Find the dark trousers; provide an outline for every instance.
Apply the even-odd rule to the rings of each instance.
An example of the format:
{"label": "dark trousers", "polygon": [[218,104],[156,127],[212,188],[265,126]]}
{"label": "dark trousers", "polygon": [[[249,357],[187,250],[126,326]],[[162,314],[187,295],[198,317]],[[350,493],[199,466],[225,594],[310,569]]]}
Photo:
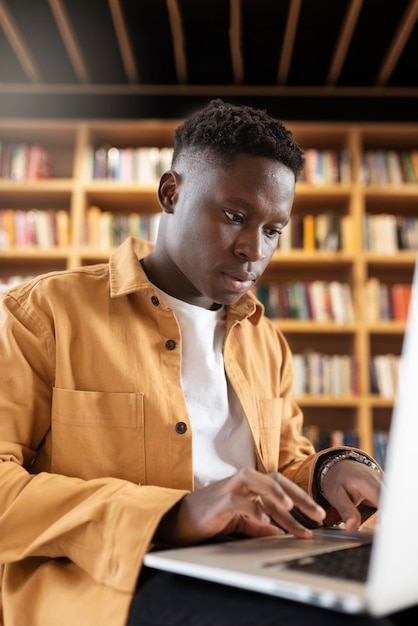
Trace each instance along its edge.
{"label": "dark trousers", "polygon": [[406,612],[380,619],[362,615],[354,616],[280,599],[266,595],[159,571],[148,568],[143,568],[131,607],[127,626],[317,626],[410,626],[418,622],[418,607]]}

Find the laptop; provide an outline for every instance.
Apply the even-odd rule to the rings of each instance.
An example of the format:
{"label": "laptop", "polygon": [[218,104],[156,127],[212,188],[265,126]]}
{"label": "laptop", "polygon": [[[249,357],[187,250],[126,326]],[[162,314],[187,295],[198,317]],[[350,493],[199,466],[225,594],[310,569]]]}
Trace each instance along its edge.
{"label": "laptop", "polygon": [[[211,542],[194,546],[149,552],[143,562],[150,567],[328,608],[351,614],[364,613],[380,617],[418,603],[418,534],[415,527],[418,516],[417,460],[418,428],[417,376],[418,370],[418,261],[414,273],[413,286],[406,332],[404,338],[396,398],[392,418],[386,462],[385,482],[376,522],[352,534],[339,527],[315,530],[312,539],[298,539],[290,535]],[[347,575],[340,564],[337,572],[327,570],[329,564],[342,558],[342,564],[355,560]],[[363,579],[357,581],[357,568],[362,562],[364,571],[358,575]],[[370,559],[364,557],[363,552],[370,552]],[[411,532],[406,532],[410,523]]]}

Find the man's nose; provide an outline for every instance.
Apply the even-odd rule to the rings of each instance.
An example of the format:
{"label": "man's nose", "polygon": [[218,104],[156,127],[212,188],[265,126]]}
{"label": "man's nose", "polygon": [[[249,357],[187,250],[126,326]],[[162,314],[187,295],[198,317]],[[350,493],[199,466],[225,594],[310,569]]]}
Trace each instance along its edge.
{"label": "man's nose", "polygon": [[236,255],[251,262],[262,261],[267,257],[264,245],[263,239],[261,234],[248,231],[249,232],[242,232],[236,244],[235,249]]}

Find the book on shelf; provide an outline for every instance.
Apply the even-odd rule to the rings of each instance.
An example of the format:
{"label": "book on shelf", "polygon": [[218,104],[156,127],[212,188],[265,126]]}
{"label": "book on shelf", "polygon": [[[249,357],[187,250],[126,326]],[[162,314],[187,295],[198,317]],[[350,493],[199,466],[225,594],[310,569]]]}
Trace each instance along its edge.
{"label": "book on shelf", "polygon": [[393,399],[395,395],[396,391],[399,372],[400,356],[389,353],[387,354],[379,354],[372,357],[369,364],[370,389],[370,393],[381,396],[382,398]]}
{"label": "book on shelf", "polygon": [[331,319],[330,300],[326,285],[324,281],[318,279],[310,282],[307,288],[311,304],[312,314],[312,319],[321,323],[325,323]]}
{"label": "book on shelf", "polygon": [[308,393],[308,379],[306,369],[305,355],[301,354],[293,353],[292,357],[293,365],[293,378],[294,382],[293,393],[296,398],[301,397]]}
{"label": "book on shelf", "polygon": [[388,321],[392,319],[392,306],[390,292],[388,285],[378,282],[378,290],[376,306],[377,312],[376,320]]}
{"label": "book on shelf", "polygon": [[131,234],[131,230],[132,224],[131,220],[124,215],[118,213],[114,213],[110,218],[111,238],[111,245],[118,246]]}
{"label": "book on shelf", "polygon": [[70,216],[68,211],[64,210],[57,210],[55,214],[56,238],[57,245],[61,247],[68,247],[71,242],[70,232],[71,234],[70,221]]}
{"label": "book on shelf", "polygon": [[367,281],[364,287],[365,299],[364,297],[365,316],[368,322],[389,321],[406,321],[408,313],[411,296],[412,287],[410,283],[396,283],[389,285],[383,283],[376,277],[372,276]]}
{"label": "book on shelf", "polygon": [[402,216],[396,216],[392,214],[383,213],[374,215],[366,214],[363,219],[364,249],[383,254],[394,254],[400,250],[418,250],[418,220],[415,218],[406,218]]}
{"label": "book on shelf", "polygon": [[344,245],[342,239],[342,230],[341,230],[343,218],[328,212],[317,215],[315,218],[315,249],[320,250],[336,251],[343,249]]}
{"label": "book on shelf", "polygon": [[304,216],[303,221],[303,248],[307,251],[311,251],[315,250],[315,219],[313,215],[308,214]]}
{"label": "book on shelf", "polygon": [[350,285],[336,281],[324,281],[319,279],[307,283],[300,281],[281,283],[261,283],[256,290],[257,295],[265,306],[266,316],[274,318],[284,318],[308,320],[313,320],[323,324],[332,321],[339,324],[355,322],[355,315]]}
{"label": "book on shelf", "polygon": [[86,212],[84,227],[84,231],[83,240],[84,244],[93,249],[98,249],[100,246],[100,219],[102,211],[99,207],[94,206],[90,206]]}
{"label": "book on shelf", "polygon": [[15,229],[14,220],[15,222],[14,209],[5,208],[0,210],[0,245],[2,249],[6,249],[15,245]]}
{"label": "book on shelf", "polygon": [[401,151],[400,155],[401,165],[404,177],[404,182],[409,183],[414,183],[418,182],[418,176],[416,171],[415,173],[414,165],[412,159],[412,153],[409,151]]}
{"label": "book on shelf", "polygon": [[373,433],[373,437],[374,457],[384,471],[386,464],[388,447],[389,443],[389,432],[381,429],[375,429]]}
{"label": "book on shelf", "polygon": [[26,219],[26,212],[22,210],[15,210],[14,215],[14,245],[17,247],[25,247],[31,244],[30,240],[32,240],[33,232],[27,228]]}
{"label": "book on shelf", "polygon": [[155,242],[156,240],[161,213],[144,214],[140,214],[133,212],[129,213],[125,213],[106,211],[97,206],[91,205],[86,212],[84,222],[83,245],[99,250],[107,250],[112,247],[120,245],[128,236],[132,236],[149,241]]}
{"label": "book on shelf", "polygon": [[360,176],[359,177],[361,183],[367,185],[397,185],[410,183],[414,184],[418,182],[418,159],[416,155],[416,150],[402,150],[398,151],[391,149],[388,150],[378,149],[376,150],[367,150],[362,153],[361,160]]}
{"label": "book on shelf", "polygon": [[362,155],[362,161],[361,174],[360,178],[361,182],[367,185],[381,185],[387,182],[387,173],[383,150],[366,150]]}
{"label": "book on shelf", "polygon": [[300,397],[305,395],[341,397],[348,396],[358,393],[358,385],[357,362],[353,355],[343,354],[325,354],[314,350],[310,350],[303,353],[294,353],[293,357],[294,375],[294,392],[296,397]]}
{"label": "book on shelf", "polygon": [[[381,320],[387,320],[391,319],[391,311],[389,298],[385,298],[384,292],[388,292],[387,285],[381,284],[379,278],[372,276],[367,281],[364,287],[365,295],[364,303],[366,319],[370,322],[375,322]],[[382,303],[384,303],[384,308],[380,307]]]}
{"label": "book on shelf", "polygon": [[99,248],[104,250],[108,250],[112,247],[113,243],[113,214],[109,211],[101,211],[99,218],[99,229],[98,236]]}
{"label": "book on shelf", "polygon": [[323,362],[322,355],[317,352],[312,351],[308,354],[306,358],[307,369],[306,373],[307,377],[307,385],[308,393],[315,396],[321,395],[324,393],[323,386],[324,381],[323,376]]}
{"label": "book on shelf", "polygon": [[53,175],[53,162],[51,153],[40,145],[34,144],[36,145],[31,146],[29,153],[26,178],[29,180],[44,179],[50,179]]}
{"label": "book on shelf", "polygon": [[85,158],[93,161],[87,166],[93,179],[106,179],[128,183],[134,182],[145,185],[154,184],[158,181],[163,172],[170,169],[173,150],[171,147],[119,147],[112,145],[102,145],[95,148],[90,147]]}
{"label": "book on shelf", "polygon": [[32,248],[37,247],[46,248],[56,246],[62,247],[70,244],[70,216],[68,211],[51,209],[6,209],[0,209],[0,249],[21,248]]}
{"label": "book on shelf", "polygon": [[27,176],[28,152],[29,149],[27,145],[23,143],[16,143],[12,145],[10,154],[9,173],[8,177],[14,180],[19,181],[24,180]]}
{"label": "book on shelf", "polygon": [[288,305],[290,314],[289,317],[303,319],[310,319],[312,314],[308,294],[304,284],[300,281],[295,281],[288,290]]}
{"label": "book on shelf", "polygon": [[94,179],[100,179],[107,178],[107,156],[108,148],[105,146],[100,146],[92,152],[89,152],[87,156],[93,156],[93,166],[92,170]]}
{"label": "book on shelf", "polygon": [[306,424],[303,429],[303,435],[309,439],[317,452],[335,446],[345,446],[357,448],[359,447],[359,437],[357,431],[349,429],[337,428],[324,428],[314,424]]}
{"label": "book on shelf", "polygon": [[283,251],[288,251],[292,249],[302,249],[306,251],[341,251],[352,252],[355,248],[355,236],[353,218],[351,215],[338,216],[329,211],[315,215],[310,214],[302,215],[292,215],[288,224],[283,230],[279,240],[279,249]]}
{"label": "book on shelf", "polygon": [[354,313],[352,305],[351,295],[347,291],[348,285],[332,279],[328,284],[329,295],[331,304],[332,317],[336,323],[342,324],[348,321],[354,321]]}
{"label": "book on shelf", "polygon": [[38,144],[29,144],[22,142],[1,144],[0,149],[0,177],[18,181],[51,178],[53,174],[53,160],[50,151]]}
{"label": "book on shelf", "polygon": [[392,302],[392,316],[393,320],[398,321],[406,321],[408,315],[409,305],[411,297],[411,293],[412,287],[410,284],[404,284],[396,283],[391,286]]}
{"label": "book on shelf", "polygon": [[32,214],[34,218],[33,222],[35,230],[35,239],[37,247],[46,248],[52,247],[55,243],[55,227],[53,219],[55,217],[53,213],[49,211],[38,211],[34,210]]}
{"label": "book on shelf", "polygon": [[351,184],[351,158],[348,150],[339,150],[327,149],[323,150],[314,148],[309,148],[304,151],[305,159],[305,166],[301,178],[302,181],[315,185]]}
{"label": "book on shelf", "polygon": [[410,153],[415,176],[417,181],[418,181],[418,149],[412,149]]}
{"label": "book on shelf", "polygon": [[107,151],[107,161],[106,178],[113,180],[121,180],[120,163],[120,150],[112,145]]}
{"label": "book on shelf", "polygon": [[120,181],[128,183],[135,179],[134,178],[134,164],[133,151],[128,148],[120,149]]}
{"label": "book on shelf", "polygon": [[160,151],[158,147],[152,147],[150,148],[137,148],[134,153],[134,157],[136,166],[134,168],[134,179],[143,184],[152,184],[158,180],[160,176],[160,169],[159,165]]}
{"label": "book on shelf", "polygon": [[418,219],[410,217],[397,217],[397,226],[398,248],[400,250],[418,250]]}
{"label": "book on shelf", "polygon": [[386,155],[387,163],[387,174],[389,182],[396,185],[402,184],[405,180],[404,176],[404,172],[401,164],[401,160],[399,156],[395,150],[388,150]]}

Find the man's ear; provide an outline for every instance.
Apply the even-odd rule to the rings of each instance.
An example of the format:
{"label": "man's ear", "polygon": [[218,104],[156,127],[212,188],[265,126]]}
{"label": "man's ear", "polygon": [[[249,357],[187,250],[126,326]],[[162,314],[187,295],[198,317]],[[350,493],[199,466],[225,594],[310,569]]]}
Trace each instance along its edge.
{"label": "man's ear", "polygon": [[159,203],[163,211],[167,213],[173,213],[177,193],[178,179],[179,175],[175,171],[169,170],[162,175],[160,181],[158,191],[158,197]]}

